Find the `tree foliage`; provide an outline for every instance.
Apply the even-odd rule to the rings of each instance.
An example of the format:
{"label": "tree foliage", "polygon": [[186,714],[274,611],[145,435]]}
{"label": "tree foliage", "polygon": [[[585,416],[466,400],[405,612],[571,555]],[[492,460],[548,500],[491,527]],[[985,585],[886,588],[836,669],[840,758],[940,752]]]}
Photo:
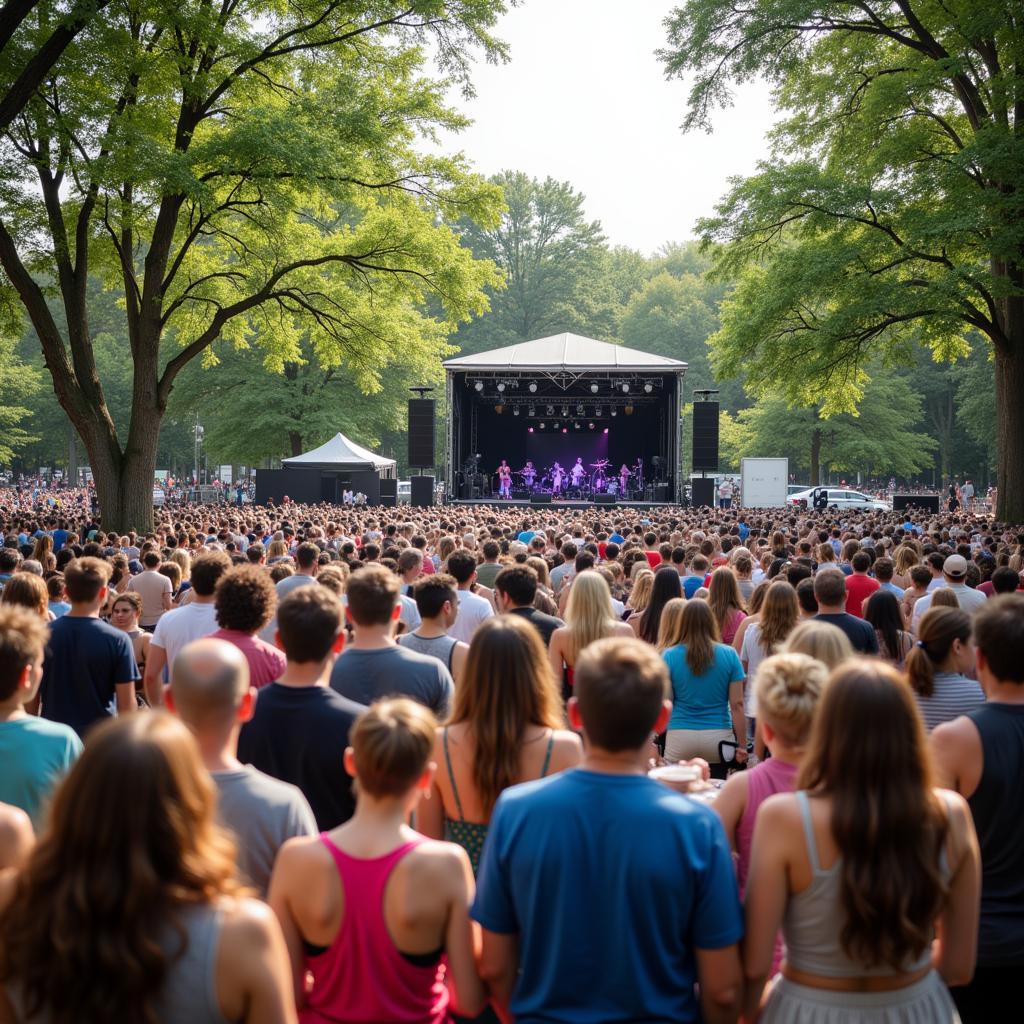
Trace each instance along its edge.
{"label": "tree foliage", "polygon": [[[498,190],[469,174],[461,158],[421,154],[417,143],[437,126],[457,129],[464,122],[442,103],[443,89],[453,80],[468,85],[468,57],[475,48],[499,60],[505,52],[489,31],[504,6],[497,0],[410,0],[406,3],[300,0],[286,6],[186,3],[106,6],[79,34],[0,144],[0,263],[33,323],[59,400],[88,448],[102,504],[111,526],[149,519],[148,496],[159,429],[178,375],[195,358],[215,363],[221,346],[258,346],[271,370],[299,360],[304,340],[321,366],[345,368],[364,390],[379,381],[382,352],[436,345],[460,321],[487,308],[483,289],[499,282],[492,265],[476,260],[444,223],[467,217],[493,224],[500,199]],[[119,435],[97,367],[87,299],[90,273],[123,298],[124,337],[132,358],[132,403],[127,432]],[[448,77],[431,80],[422,70],[428,45]],[[62,315],[50,312],[45,282],[52,282]]]}
{"label": "tree foliage", "polygon": [[773,155],[752,177],[734,182],[715,215],[700,226],[706,241],[720,245],[716,269],[739,284],[722,311],[722,329],[714,341],[716,370],[727,376],[742,371],[762,396],[779,389],[796,404],[820,403],[826,415],[852,410],[866,393],[868,363],[878,359],[884,372],[910,361],[914,347],[923,344],[942,360],[966,355],[968,331],[977,331],[993,346],[1000,443],[1001,513],[1024,520],[1024,412],[1018,399],[1024,382],[1024,223],[1019,205],[1024,173],[1019,134],[1024,130],[1024,12],[1011,0],[945,4],[922,0],[765,0],[739,8],[729,0],[688,0],[668,18],[669,46],[661,53],[669,74],[692,77],[686,127],[709,127],[713,108],[728,101],[732,84],[763,76],[774,84],[777,104],[788,113],[773,133]]}

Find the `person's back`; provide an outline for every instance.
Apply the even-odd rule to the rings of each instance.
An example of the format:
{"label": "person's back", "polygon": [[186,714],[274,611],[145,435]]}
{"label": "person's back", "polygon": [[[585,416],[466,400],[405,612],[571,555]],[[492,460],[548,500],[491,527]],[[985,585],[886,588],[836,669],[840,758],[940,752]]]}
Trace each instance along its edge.
{"label": "person's back", "polygon": [[159,572],[160,560],[159,552],[149,551],[144,556],[143,563],[145,567],[143,572],[133,577],[128,585],[128,589],[137,593],[143,598],[143,608],[140,617],[140,625],[145,629],[153,629],[165,611],[170,609],[170,599],[173,588],[170,579]]}
{"label": "person's back", "polygon": [[652,731],[664,729],[670,710],[663,700],[666,672],[655,652],[638,640],[612,639],[593,643],[579,658],[569,720],[584,731],[587,743],[584,765],[559,775],[507,789],[497,801],[484,853],[472,915],[484,927],[483,971],[496,998],[517,1022],[695,1021],[701,1017],[694,982],[698,982],[704,1015],[734,1020],[740,973],[737,946],[743,927],[729,851],[720,823],[711,810],[644,776],[644,748]]}
{"label": "person's back", "polygon": [[1018,814],[1020,781],[1024,774],[1024,596],[1015,594],[994,598],[973,618],[978,677],[987,696],[986,703],[962,717],[937,727],[932,734],[932,749],[941,777],[966,797],[978,836],[982,861],[981,910],[976,969],[971,983],[953,991],[964,1024],[990,1020],[1016,993],[1024,963],[1024,815]]}
{"label": "person's back", "polygon": [[483,1005],[484,991],[476,972],[468,911],[473,884],[464,852],[450,844],[433,842],[412,831],[405,823],[430,781],[429,759],[436,721],[426,709],[407,698],[382,702],[369,710],[356,726],[343,762],[359,783],[358,811],[351,821],[316,838],[293,840],[283,848],[271,881],[270,903],[287,928],[296,975],[296,987],[302,1024],[325,1024],[343,1020],[352,1024],[447,1024],[452,996],[459,1010],[474,1015]]}
{"label": "person's back", "polygon": [[880,588],[879,581],[866,574],[871,567],[871,558],[865,551],[858,551],[852,558],[851,564],[853,571],[846,579],[846,612],[858,618],[863,618],[863,603],[870,595]]}
{"label": "person's back", "polygon": [[814,579],[814,594],[820,608],[815,619],[834,625],[846,635],[855,651],[865,654],[878,654],[879,650],[878,638],[873,627],[864,620],[846,612],[847,578],[836,569],[825,569],[818,572]]}

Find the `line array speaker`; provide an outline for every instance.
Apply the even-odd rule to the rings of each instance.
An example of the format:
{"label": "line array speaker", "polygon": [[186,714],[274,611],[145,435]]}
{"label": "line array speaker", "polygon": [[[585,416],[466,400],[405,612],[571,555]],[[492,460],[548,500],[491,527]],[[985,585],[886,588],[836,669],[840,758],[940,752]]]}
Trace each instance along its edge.
{"label": "line array speaker", "polygon": [[694,471],[709,472],[717,472],[719,467],[719,402],[698,402],[693,405],[693,422],[692,467]]}
{"label": "line array speaker", "polygon": [[408,462],[410,467],[420,469],[433,468],[435,464],[435,400],[422,398],[409,399],[408,408]]}
{"label": "line array speaker", "polygon": [[411,485],[410,504],[416,507],[427,507],[434,505],[434,476],[411,476]]}
{"label": "line array speaker", "polygon": [[715,480],[709,477],[705,478],[693,477],[691,480],[691,486],[692,506],[697,508],[702,507],[714,507]]}

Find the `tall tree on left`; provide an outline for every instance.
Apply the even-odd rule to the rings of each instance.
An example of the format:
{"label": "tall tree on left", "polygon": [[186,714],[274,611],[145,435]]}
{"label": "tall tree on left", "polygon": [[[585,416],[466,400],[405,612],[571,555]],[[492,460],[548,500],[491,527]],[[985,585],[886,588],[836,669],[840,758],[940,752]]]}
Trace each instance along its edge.
{"label": "tall tree on left", "polygon": [[[437,126],[458,129],[464,122],[441,101],[453,81],[469,89],[468,62],[474,49],[500,60],[506,51],[490,32],[505,5],[499,0],[366,0],[294,0],[288,3],[189,0],[123,1],[96,11],[0,138],[0,286],[14,290],[33,326],[56,394],[88,450],[105,526],[147,528],[152,521],[151,490],[160,427],[177,376],[193,359],[216,360],[218,347],[260,345],[271,368],[295,361],[303,338],[321,363],[369,375],[384,351],[436,343],[438,334],[486,308],[485,288],[500,283],[494,265],[474,259],[445,225],[466,217],[494,225],[500,208],[500,190],[468,173],[461,157],[420,156],[416,144]],[[133,369],[131,414],[122,438],[110,416],[93,352],[86,287],[91,274],[121,293]],[[422,70],[428,48],[442,72],[433,80]]]}

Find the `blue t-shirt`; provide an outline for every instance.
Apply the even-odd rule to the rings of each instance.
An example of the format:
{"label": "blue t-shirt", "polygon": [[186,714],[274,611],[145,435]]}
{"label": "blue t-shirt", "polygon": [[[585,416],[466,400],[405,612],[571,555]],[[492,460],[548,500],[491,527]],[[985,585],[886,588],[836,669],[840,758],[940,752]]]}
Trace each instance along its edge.
{"label": "blue t-shirt", "polygon": [[668,729],[731,729],[732,725],[729,703],[729,684],[744,680],[744,672],[738,654],[728,645],[715,643],[712,663],[704,673],[698,676],[694,675],[686,661],[686,645],[678,645],[665,651],[663,657],[669,671],[672,686],[673,708]]}
{"label": "blue t-shirt", "polygon": [[82,751],[82,742],[75,732],[67,726],[30,715],[0,723],[0,801],[20,808],[28,814],[37,830],[42,821],[44,806],[51,792]]}
{"label": "blue t-shirt", "polygon": [[611,543],[621,544],[624,542],[625,538],[616,532],[614,532],[609,538],[608,542]]}
{"label": "blue t-shirt", "polygon": [[687,575],[680,580],[684,595],[687,600],[691,599],[698,589],[704,586],[704,576]]}
{"label": "blue t-shirt", "polygon": [[95,617],[63,615],[51,624],[40,691],[43,717],[69,726],[82,737],[91,725],[114,715],[115,685],[140,679],[131,641],[127,634]]}
{"label": "blue t-shirt", "polygon": [[641,775],[614,775],[575,769],[539,781],[511,787],[498,799],[484,847],[472,917],[491,932],[520,935],[520,969],[509,1007],[517,1024],[617,1024],[621,1022],[691,1022],[699,1019],[695,949],[720,949],[739,942],[744,928],[730,851],[720,822],[712,810]]}
{"label": "blue t-shirt", "polygon": [[67,542],[69,535],[68,531],[61,529],[57,529],[53,531],[53,546],[54,553],[58,552]]}
{"label": "blue t-shirt", "polygon": [[517,540],[523,543],[528,544],[537,534],[531,530],[529,531],[521,531],[517,536]]}

